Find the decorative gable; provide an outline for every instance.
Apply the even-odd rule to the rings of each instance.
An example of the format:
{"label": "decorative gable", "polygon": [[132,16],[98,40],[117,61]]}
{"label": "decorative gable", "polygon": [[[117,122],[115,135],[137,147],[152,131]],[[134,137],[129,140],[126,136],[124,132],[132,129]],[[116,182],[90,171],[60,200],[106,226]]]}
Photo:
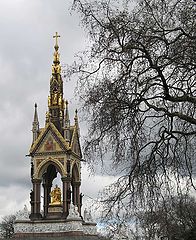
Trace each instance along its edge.
{"label": "decorative gable", "polygon": [[36,152],[38,153],[51,152],[61,151],[65,150],[62,146],[62,144],[61,146],[57,140],[56,140],[51,131],[50,130],[43,140],[41,144],[38,148]]}
{"label": "decorative gable", "polygon": [[65,151],[69,149],[69,147],[67,143],[63,137],[52,123],[48,123],[44,129],[43,129],[38,138],[33,144],[31,147],[30,152],[30,154],[41,153],[47,153],[54,152]]}

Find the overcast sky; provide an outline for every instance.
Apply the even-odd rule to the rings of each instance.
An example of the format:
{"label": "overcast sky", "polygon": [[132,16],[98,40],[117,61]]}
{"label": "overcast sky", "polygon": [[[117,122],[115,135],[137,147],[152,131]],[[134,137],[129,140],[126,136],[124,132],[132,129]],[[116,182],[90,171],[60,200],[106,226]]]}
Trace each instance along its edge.
{"label": "overcast sky", "polygon": [[[71,64],[74,60],[74,55],[86,47],[87,41],[83,32],[79,24],[79,19],[76,13],[69,14],[72,1],[66,0],[0,0],[0,147],[0,217],[11,214],[20,209],[26,204],[30,209],[29,202],[29,195],[31,187],[30,176],[30,158],[24,156],[28,153],[32,138],[31,132],[34,109],[34,103],[37,102],[40,125],[43,128],[45,119],[45,113],[47,109],[47,97],[49,93],[49,81],[51,73],[51,66],[52,62],[54,41],[52,37],[57,30],[61,36],[59,43],[60,47],[59,51],[61,55],[60,59],[62,64]],[[112,177],[97,175],[90,177],[85,165],[82,169],[82,191],[85,195],[84,200],[88,200],[88,196],[95,198],[99,190],[105,185],[111,182]],[[74,96],[74,81],[71,82],[64,79],[64,97],[70,102],[70,112],[72,117],[78,104]]]}

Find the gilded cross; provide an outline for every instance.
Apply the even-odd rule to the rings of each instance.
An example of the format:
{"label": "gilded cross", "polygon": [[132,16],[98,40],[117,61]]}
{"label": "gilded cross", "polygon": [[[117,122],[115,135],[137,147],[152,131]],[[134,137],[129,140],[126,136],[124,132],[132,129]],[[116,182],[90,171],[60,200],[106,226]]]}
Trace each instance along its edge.
{"label": "gilded cross", "polygon": [[59,36],[57,31],[55,36],[52,37],[55,38],[56,38],[56,46],[58,46],[58,37],[60,37],[60,34]]}

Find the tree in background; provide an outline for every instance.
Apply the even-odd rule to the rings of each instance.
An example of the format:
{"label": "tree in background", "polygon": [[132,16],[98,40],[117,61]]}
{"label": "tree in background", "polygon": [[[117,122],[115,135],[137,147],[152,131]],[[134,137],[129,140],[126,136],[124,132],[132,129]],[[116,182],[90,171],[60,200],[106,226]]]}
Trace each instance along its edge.
{"label": "tree in background", "polygon": [[13,237],[14,233],[14,224],[16,217],[15,215],[8,215],[2,218],[2,222],[0,224],[1,231],[2,237],[6,239],[11,238]]}
{"label": "tree in background", "polygon": [[171,240],[187,240],[196,239],[196,202],[194,198],[189,196],[184,195],[179,198],[178,196],[166,198],[159,202],[159,203],[153,211],[146,211],[138,213],[139,224],[146,238],[146,239],[153,240],[158,238],[158,236],[160,240],[161,238]]}
{"label": "tree in background", "polygon": [[91,45],[84,53],[80,55],[77,62],[68,70],[68,74],[73,73],[78,73],[79,79],[79,90],[89,125],[89,133],[85,143],[84,156],[88,161],[94,163],[99,160],[104,164],[110,159],[111,166],[119,176],[119,180],[106,189],[103,195],[105,219],[117,218],[122,219],[125,213],[131,213],[133,209],[156,206],[162,197],[182,191],[182,187],[188,189],[193,187],[196,150],[196,86],[195,82],[196,64],[196,5],[194,1],[180,0],[140,0],[136,1],[126,0],[122,1],[108,0],[96,1],[74,0],[74,9],[81,14],[82,23],[89,37]]}

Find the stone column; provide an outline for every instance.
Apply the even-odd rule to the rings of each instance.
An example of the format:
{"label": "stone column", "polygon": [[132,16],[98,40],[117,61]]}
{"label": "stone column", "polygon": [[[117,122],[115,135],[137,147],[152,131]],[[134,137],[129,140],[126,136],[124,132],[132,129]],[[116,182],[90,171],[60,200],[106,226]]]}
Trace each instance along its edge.
{"label": "stone column", "polygon": [[46,217],[47,213],[47,187],[46,183],[43,183],[42,186],[43,186],[44,194],[43,210],[44,210],[44,217]]}
{"label": "stone column", "polygon": [[62,177],[63,187],[63,196],[62,194],[63,200],[62,202],[63,206],[63,217],[67,217],[69,210],[69,206],[70,202],[69,204],[70,200],[69,197],[70,181],[70,177]]}
{"label": "stone column", "polygon": [[44,193],[44,207],[43,205],[44,209],[44,217],[46,217],[48,212],[48,208],[50,201],[50,194],[52,185],[51,181],[50,181],[47,179],[46,179],[43,184],[42,187],[43,185]]}
{"label": "stone column", "polygon": [[81,183],[79,182],[74,182],[72,183],[73,195],[73,204],[78,207],[79,213],[81,213],[80,198],[80,187]]}
{"label": "stone column", "polygon": [[34,201],[34,208],[33,206],[34,212],[31,217],[33,219],[38,219],[42,217],[40,211],[40,191],[41,179],[33,179],[33,185]]}
{"label": "stone column", "polygon": [[76,185],[76,205],[78,206],[78,210],[81,215],[81,211],[80,196],[80,187],[81,183],[79,182],[77,182]]}

